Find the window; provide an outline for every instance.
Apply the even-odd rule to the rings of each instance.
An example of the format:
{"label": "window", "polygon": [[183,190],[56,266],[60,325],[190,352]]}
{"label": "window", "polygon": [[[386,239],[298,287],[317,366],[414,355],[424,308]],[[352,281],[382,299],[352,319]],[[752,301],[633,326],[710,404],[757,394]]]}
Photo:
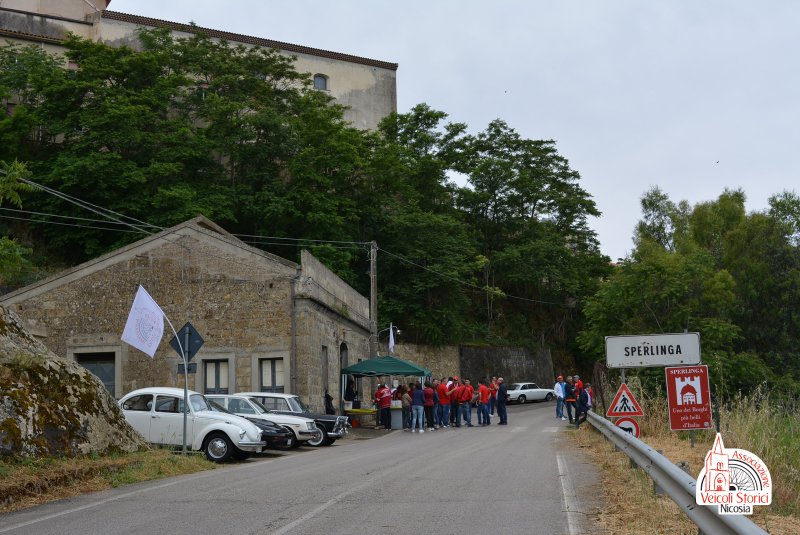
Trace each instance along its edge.
{"label": "window", "polygon": [[328,89],[328,77],[324,75],[320,74],[314,74],[313,81],[314,89],[318,90],[327,91]]}
{"label": "window", "polygon": [[229,365],[227,360],[209,360],[203,362],[203,368],[205,383],[205,394],[227,394],[229,381],[228,374],[228,369]]}
{"label": "window", "polygon": [[115,352],[99,352],[97,353],[76,353],[74,356],[77,363],[78,363],[100,379],[108,391],[114,396],[116,384],[115,379]]}
{"label": "window", "polygon": [[124,410],[149,412],[152,408],[153,394],[147,394],[135,396],[125,401],[122,408]]}
{"label": "window", "polygon": [[269,392],[284,393],[284,365],[283,358],[273,358],[271,359],[260,359],[259,363],[260,369],[260,391],[265,392]]}
{"label": "window", "polygon": [[156,403],[156,412],[178,413],[180,412],[181,400],[178,398],[170,396],[158,396]]}
{"label": "window", "polygon": [[229,404],[228,409],[232,412],[239,414],[255,414],[255,411],[250,405],[247,401],[239,399],[229,399]]}

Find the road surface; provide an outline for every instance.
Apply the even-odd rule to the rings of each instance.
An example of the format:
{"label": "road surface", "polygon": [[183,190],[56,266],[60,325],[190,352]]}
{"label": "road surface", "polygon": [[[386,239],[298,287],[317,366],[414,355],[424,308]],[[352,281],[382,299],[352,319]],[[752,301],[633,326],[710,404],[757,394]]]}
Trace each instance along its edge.
{"label": "road surface", "polygon": [[509,407],[509,425],[440,430],[421,434],[398,431],[373,431],[378,437],[368,440],[349,438],[330,447],[271,454],[203,473],[144,483],[73,498],[10,514],[0,516],[0,533],[41,535],[56,534],[282,534],[435,533],[439,534],[516,533],[551,535],[592,533],[590,513],[600,504],[599,473],[571,443],[572,430],[554,416],[553,402]]}

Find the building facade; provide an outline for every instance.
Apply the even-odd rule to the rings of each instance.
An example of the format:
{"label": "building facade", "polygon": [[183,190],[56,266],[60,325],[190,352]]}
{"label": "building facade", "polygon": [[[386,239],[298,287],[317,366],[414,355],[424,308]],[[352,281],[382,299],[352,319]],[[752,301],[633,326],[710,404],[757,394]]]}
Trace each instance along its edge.
{"label": "building facade", "polygon": [[275,49],[285,54],[295,57],[295,67],[300,72],[310,74],[315,88],[328,93],[336,102],[349,108],[345,113],[345,119],[359,129],[374,129],[380,120],[396,110],[396,78],[397,64],[383,61],[218,30],[111,11],[106,9],[111,0],[0,0],[0,38],[22,43],[36,43],[51,52],[61,52],[61,42],[71,32],[81,37],[117,46],[137,47],[137,29],[142,28],[168,28],[177,36],[188,36],[194,31],[199,31],[215,39],[224,39],[231,43]]}
{"label": "building facade", "polygon": [[197,372],[189,374],[189,388],[205,393],[232,393],[240,391],[281,391],[301,394],[314,409],[323,410],[326,390],[336,399],[341,398],[340,369],[369,357],[369,302],[307,252],[302,252],[300,265],[247,245],[201,215],[193,219],[1,297],[0,305],[12,308],[35,336],[57,355],[78,362],[97,374],[117,399],[131,390],[148,386],[182,386],[183,375],[178,375],[178,365],[183,361],[168,343],[174,334],[168,326],[153,359],[120,340],[136,290],[141,284],[160,306],[177,331],[189,321],[205,341],[194,360]]}

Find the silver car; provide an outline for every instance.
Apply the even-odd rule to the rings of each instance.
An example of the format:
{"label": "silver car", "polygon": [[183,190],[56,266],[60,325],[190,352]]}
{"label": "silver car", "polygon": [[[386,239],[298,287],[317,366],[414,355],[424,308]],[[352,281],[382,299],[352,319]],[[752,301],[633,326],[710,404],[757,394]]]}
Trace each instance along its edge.
{"label": "silver car", "polygon": [[535,383],[528,382],[524,383],[513,383],[508,386],[508,401],[523,404],[529,401],[551,401],[555,396],[554,390],[550,389],[541,388]]}

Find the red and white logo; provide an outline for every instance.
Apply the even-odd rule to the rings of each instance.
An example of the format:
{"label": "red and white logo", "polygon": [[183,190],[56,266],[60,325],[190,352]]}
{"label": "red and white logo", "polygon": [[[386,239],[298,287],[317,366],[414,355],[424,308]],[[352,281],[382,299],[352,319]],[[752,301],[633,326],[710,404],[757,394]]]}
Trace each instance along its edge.
{"label": "red and white logo", "polygon": [[770,472],[761,459],[749,451],[736,448],[724,448],[721,434],[717,433],[714,445],[705,458],[705,464],[698,477],[696,487],[696,503],[700,505],[719,505],[719,514],[751,514],[755,505],[770,505],[772,484]]}

